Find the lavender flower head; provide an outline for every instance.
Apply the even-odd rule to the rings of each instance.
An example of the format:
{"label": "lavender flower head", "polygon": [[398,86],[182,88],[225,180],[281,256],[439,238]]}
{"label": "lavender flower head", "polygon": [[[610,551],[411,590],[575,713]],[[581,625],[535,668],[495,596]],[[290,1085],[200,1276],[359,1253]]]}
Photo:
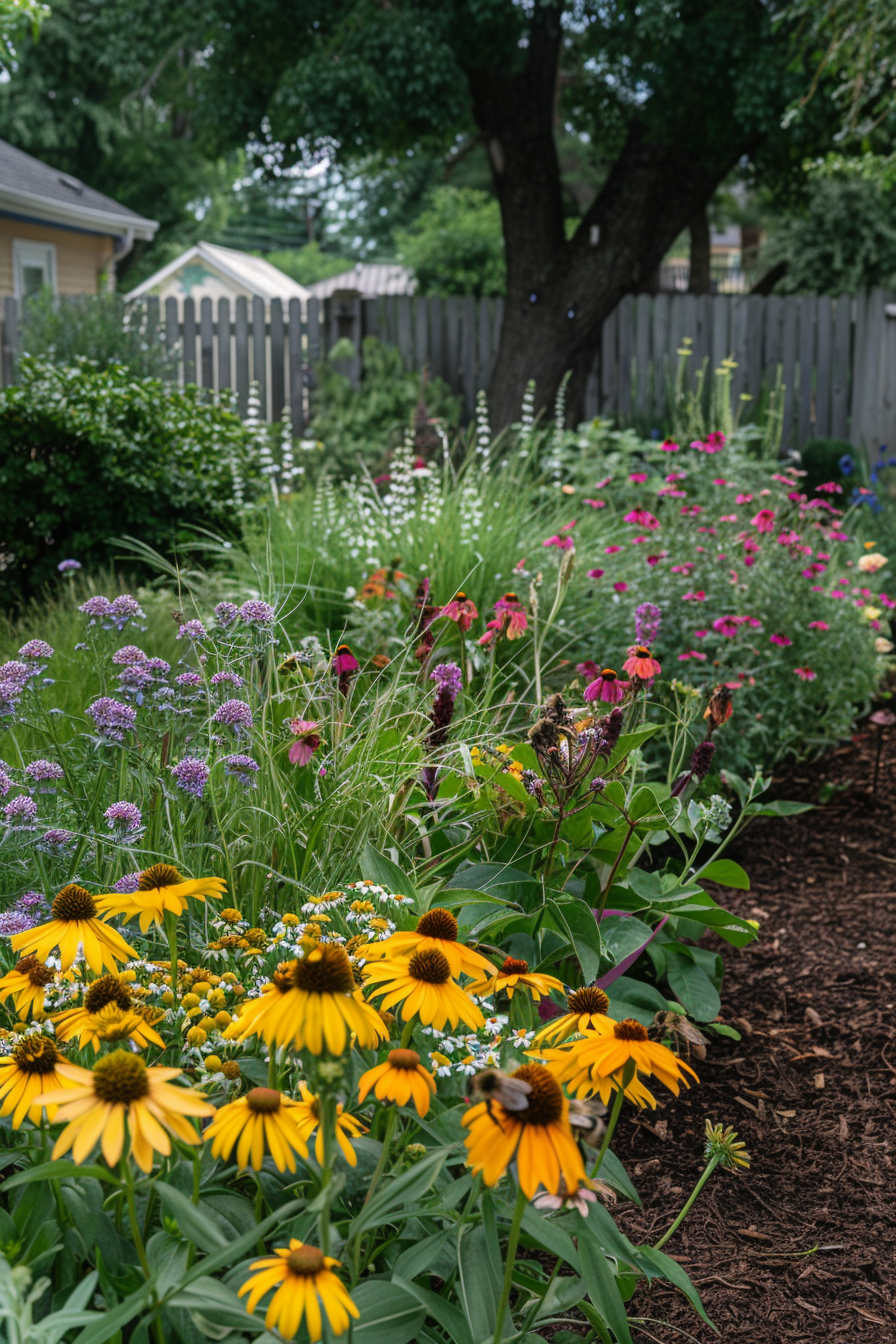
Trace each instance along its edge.
{"label": "lavender flower head", "polygon": [[133,894],[139,890],[139,883],[141,875],[140,871],[130,873],[126,874],[115,883],[112,888],[113,891],[120,894]]}
{"label": "lavender flower head", "polygon": [[[39,759],[28,764],[24,771],[25,775],[30,782],[36,784],[50,784],[61,780],[65,777],[63,768],[57,764],[44,759]],[[42,791],[55,792],[54,788]]]}
{"label": "lavender flower head", "polygon": [[430,674],[430,679],[436,683],[436,694],[438,698],[443,695],[450,696],[451,702],[455,701],[462,688],[462,676],[460,667],[453,663],[437,664]]}
{"label": "lavender flower head", "polygon": [[108,828],[112,831],[123,835],[139,829],[142,823],[142,815],[140,809],[135,805],[126,801],[119,801],[111,805],[105,810],[104,815]]}
{"label": "lavender flower head", "polygon": [[149,658],[144,665],[146,670],[151,673],[154,677],[159,678],[167,676],[170,672],[171,668],[170,664],[165,660],[161,658],[156,657],[154,658]]}
{"label": "lavender flower head", "polygon": [[652,644],[658,637],[662,622],[662,610],[654,604],[649,602],[644,602],[637,607],[634,614],[635,640],[637,644]]}
{"label": "lavender flower head", "polygon": [[136,599],[129,594],[124,594],[115,598],[111,604],[109,614],[118,630],[122,630],[132,618],[145,618],[145,614]]}
{"label": "lavender flower head", "polygon": [[259,771],[260,765],[250,756],[242,754],[229,755],[224,759],[225,773],[229,776],[235,778],[245,787],[255,787],[256,781],[253,776]]}
{"label": "lavender flower head", "polygon": [[177,636],[178,639],[184,638],[194,641],[201,640],[207,636],[207,632],[201,620],[197,619],[192,619],[181,625],[180,625]]}
{"label": "lavender flower head", "polygon": [[36,674],[35,669],[20,661],[13,660],[0,664],[0,682],[9,684],[13,686],[18,686],[21,691]]}
{"label": "lavender flower head", "polygon": [[4,797],[9,791],[13,784],[13,781],[5,770],[0,769],[0,797]]}
{"label": "lavender flower head", "polygon": [[259,600],[246,600],[239,609],[239,616],[242,621],[248,624],[256,625],[271,624],[275,618],[275,609],[269,603]]}
{"label": "lavender flower head", "polygon": [[102,620],[111,616],[112,610],[112,604],[106,596],[96,595],[91,597],[79,606],[79,611],[90,617],[89,625],[93,625]]}
{"label": "lavender flower head", "polygon": [[225,684],[230,685],[237,689],[241,688],[244,684],[244,679],[238,674],[234,672],[225,670],[214,673],[210,679],[213,686]]}
{"label": "lavender flower head", "polygon": [[73,833],[62,828],[51,828],[44,832],[40,839],[40,845],[53,855],[61,855],[64,851],[71,844],[75,837]]}
{"label": "lavender flower head", "polygon": [[119,666],[130,666],[147,663],[148,657],[145,652],[135,645],[126,645],[112,654],[112,663]]}
{"label": "lavender flower head", "polygon": [[81,563],[74,559],[65,559],[57,564],[57,571],[61,574],[72,574],[82,568]]}
{"label": "lavender flower head", "polygon": [[47,902],[42,893],[32,890],[24,892],[17,902],[18,907],[26,911],[41,910],[47,907]]}
{"label": "lavender flower head", "polygon": [[118,677],[120,690],[123,694],[132,695],[138,705],[143,704],[143,692],[154,683],[154,677],[144,664],[134,664],[122,668]]}
{"label": "lavender flower head", "polygon": [[0,936],[9,937],[28,931],[35,926],[35,922],[27,912],[14,908],[0,914]]}
{"label": "lavender flower head", "polygon": [[6,804],[4,810],[5,820],[9,826],[29,827],[36,819],[38,812],[37,804],[29,795],[19,795]]}
{"label": "lavender flower head", "polygon": [[19,650],[20,659],[21,658],[37,661],[50,658],[54,652],[53,647],[45,641],[38,639],[33,639],[26,642]]}
{"label": "lavender flower head", "polygon": [[252,728],[254,720],[250,706],[245,702],[235,699],[231,699],[226,701],[217,709],[212,717],[214,723],[221,724],[233,728],[237,736]]}
{"label": "lavender flower head", "polygon": [[98,732],[109,740],[122,741],[125,733],[134,727],[136,720],[136,710],[130,706],[109,697],[101,697],[90,705],[85,712],[93,721]]}
{"label": "lavender flower head", "polygon": [[199,798],[203,796],[204,788],[210,774],[210,770],[207,764],[198,758],[192,757],[186,757],[170,768],[180,789]]}
{"label": "lavender flower head", "polygon": [[239,608],[233,603],[227,601],[222,601],[215,606],[214,611],[215,617],[219,624],[226,629],[238,619],[239,615]]}

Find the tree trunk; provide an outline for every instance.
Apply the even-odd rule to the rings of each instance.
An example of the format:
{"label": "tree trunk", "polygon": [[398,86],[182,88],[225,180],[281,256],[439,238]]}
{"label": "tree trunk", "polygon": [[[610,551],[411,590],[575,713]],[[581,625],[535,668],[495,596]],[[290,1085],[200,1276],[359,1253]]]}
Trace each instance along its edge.
{"label": "tree trunk", "polygon": [[711,293],[711,234],[708,210],[704,204],[691,219],[688,226],[690,235],[690,267],[688,293],[703,295]]}

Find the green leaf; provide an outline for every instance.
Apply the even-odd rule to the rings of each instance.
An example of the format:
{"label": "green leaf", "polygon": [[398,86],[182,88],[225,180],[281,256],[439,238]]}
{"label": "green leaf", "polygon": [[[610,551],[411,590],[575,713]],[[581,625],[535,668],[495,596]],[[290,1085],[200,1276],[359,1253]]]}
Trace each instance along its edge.
{"label": "green leaf", "polygon": [[651,724],[643,727],[631,733],[621,735],[614,751],[604,768],[608,773],[620,762],[634,750],[642,745],[660,730],[660,724]]}
{"label": "green leaf", "polygon": [[640,822],[649,817],[656,817],[657,821],[666,820],[661,810],[660,803],[652,789],[646,785],[639,788],[634,795],[628,811],[631,819]]}
{"label": "green leaf", "polygon": [[468,1225],[462,1225],[458,1239],[458,1296],[474,1342],[491,1339],[495,1330],[497,1307],[502,1285],[500,1275],[496,1273],[488,1249],[487,1233],[482,1225],[472,1228]]}
{"label": "green leaf", "polygon": [[403,1290],[399,1283],[370,1279],[361,1283],[351,1294],[361,1313],[360,1319],[352,1325],[352,1340],[364,1344],[407,1344],[415,1338],[426,1317],[426,1309],[411,1291]]}
{"label": "green leaf", "polygon": [[700,1022],[709,1022],[718,1015],[721,1005],[718,991],[706,973],[690,959],[680,954],[667,950],[667,979],[674,994],[690,1016]]}
{"label": "green leaf", "polygon": [[188,1239],[194,1242],[198,1248],[206,1252],[214,1252],[225,1249],[228,1245],[228,1237],[222,1229],[219,1223],[202,1204],[194,1205],[189,1198],[167,1183],[159,1181],[156,1186],[157,1191],[167,1212],[176,1219],[179,1231]]}
{"label": "green leaf", "polygon": [[166,1301],[166,1307],[188,1311],[219,1326],[225,1326],[232,1330],[260,1333],[265,1329],[263,1315],[255,1316],[247,1312],[244,1300],[240,1298],[234,1290],[219,1280],[211,1277],[202,1277],[188,1285]]}
{"label": "green leaf", "polygon": [[449,1227],[435,1233],[414,1244],[401,1253],[394,1265],[393,1276],[398,1278],[411,1280],[426,1272],[436,1263],[455,1231],[454,1227]]}
{"label": "green leaf", "polygon": [[577,1272],[579,1271],[579,1259],[573,1240],[556,1222],[541,1215],[530,1203],[525,1209],[522,1220],[522,1228],[539,1246],[566,1262]]}
{"label": "green leaf", "polygon": [[154,1292],[155,1282],[154,1276],[142,1284],[140,1288],[111,1310],[103,1313],[98,1321],[87,1326],[75,1337],[74,1344],[103,1344],[115,1335],[142,1310]]}
{"label": "green leaf", "polygon": [[561,929],[568,936],[572,950],[579,960],[585,980],[590,982],[598,977],[601,963],[601,935],[598,923],[590,907],[577,900],[560,902],[550,899],[546,904],[556,918]]}
{"label": "green leaf", "polygon": [[382,855],[368,843],[364,847],[361,855],[360,868],[362,876],[382,885],[392,894],[402,894],[412,897],[416,903],[418,899],[418,894],[413,880],[388,858]]}
{"label": "green leaf", "polygon": [[506,864],[496,863],[471,863],[459,868],[448,881],[447,885],[450,890],[460,888],[484,892],[521,904],[522,893],[527,888],[534,892],[540,891],[538,882],[530,874]]}
{"label": "green leaf", "polygon": [[638,1250],[639,1258],[655,1268],[658,1275],[669,1281],[681,1290],[698,1314],[716,1333],[720,1333],[706,1313],[696,1288],[680,1264],[664,1253],[650,1246],[639,1246]]}
{"label": "green leaf", "polygon": [[401,1209],[400,1222],[408,1216],[408,1207],[420,1198],[431,1186],[437,1177],[448,1155],[448,1149],[442,1148],[433,1151],[407,1172],[392,1181],[379,1192],[352,1223],[355,1235],[388,1221],[395,1221],[395,1212]]}
{"label": "green leaf", "polygon": [[600,1176],[622,1195],[641,1207],[641,1201],[639,1195],[622,1163],[610,1147],[604,1155],[600,1170]]}
{"label": "green leaf", "polygon": [[582,1277],[590,1300],[613,1331],[620,1344],[632,1344],[626,1310],[613,1272],[604,1253],[589,1232],[587,1221],[579,1216],[580,1232],[578,1243]]}
{"label": "green leaf", "polygon": [[305,1201],[294,1200],[287,1203],[263,1220],[250,1232],[228,1243],[226,1248],[198,1261],[185,1276],[180,1285],[180,1290],[204,1275],[210,1275],[230,1265],[255,1249],[259,1241],[263,1241],[268,1233],[282,1222],[292,1219],[306,1208]]}
{"label": "green leaf", "polygon": [[393,1282],[415,1298],[426,1308],[427,1314],[447,1333],[454,1344],[479,1344],[472,1337],[463,1312],[454,1303],[419,1285],[394,1276]]}
{"label": "green leaf", "polygon": [[750,882],[749,877],[745,870],[733,860],[727,859],[714,860],[699,873],[700,880],[712,881],[721,885],[740,890],[750,890]]}
{"label": "green leaf", "polygon": [[601,921],[600,930],[605,950],[610,956],[614,966],[623,961],[626,957],[642,948],[651,940],[653,932],[650,927],[634,916],[609,916]]}
{"label": "green leaf", "polygon": [[748,804],[744,809],[744,815],[753,816],[770,816],[785,817],[797,815],[810,810],[815,810],[815,805],[791,800],[777,800],[769,802]]}
{"label": "green leaf", "polygon": [[2,1190],[9,1190],[19,1186],[36,1182],[68,1178],[91,1178],[118,1185],[118,1177],[107,1168],[99,1166],[78,1166],[74,1162],[64,1159],[49,1161],[15,1174],[2,1183]]}

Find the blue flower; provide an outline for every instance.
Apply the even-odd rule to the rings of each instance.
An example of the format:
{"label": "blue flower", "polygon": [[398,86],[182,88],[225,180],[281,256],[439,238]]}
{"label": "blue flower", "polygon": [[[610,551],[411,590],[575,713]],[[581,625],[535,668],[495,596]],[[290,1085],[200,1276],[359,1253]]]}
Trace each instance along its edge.
{"label": "blue flower", "polygon": [[840,472],[846,476],[851,475],[855,468],[854,462],[850,454],[845,454],[840,457],[838,464]]}

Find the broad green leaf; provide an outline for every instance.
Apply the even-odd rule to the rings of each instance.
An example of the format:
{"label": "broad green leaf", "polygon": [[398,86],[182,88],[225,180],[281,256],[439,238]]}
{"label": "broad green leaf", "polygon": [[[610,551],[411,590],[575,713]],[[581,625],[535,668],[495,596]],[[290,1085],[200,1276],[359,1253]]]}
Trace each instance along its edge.
{"label": "broad green leaf", "polygon": [[607,773],[635,749],[639,747],[659,731],[660,725],[651,723],[631,733],[621,735],[614,751],[605,767]]}
{"label": "broad green leaf", "polygon": [[450,1239],[455,1235],[455,1228],[448,1227],[427,1237],[406,1249],[398,1258],[394,1265],[393,1274],[398,1278],[411,1280],[430,1270],[449,1245]]}
{"label": "broad green leaf", "polygon": [[351,1294],[362,1315],[352,1326],[352,1340],[365,1344],[406,1344],[415,1339],[426,1315],[426,1309],[412,1292],[400,1288],[399,1283],[370,1279],[361,1283]]}
{"label": "broad green leaf", "polygon": [[86,1326],[75,1338],[74,1344],[103,1344],[114,1336],[141,1311],[152,1296],[155,1289],[155,1279],[151,1276],[141,1287],[111,1310],[101,1314],[99,1320]]}
{"label": "broad green leaf", "polygon": [[193,1204],[189,1198],[167,1183],[160,1181],[155,1186],[166,1211],[176,1219],[178,1229],[201,1250],[212,1253],[226,1248],[228,1244],[228,1236],[222,1228],[207,1206]]}
{"label": "broad green leaf", "polygon": [[720,859],[712,862],[700,872],[700,880],[712,881],[721,885],[740,890],[750,890],[750,880],[748,875],[742,867],[734,861],[729,859]]}
{"label": "broad green leaf", "polygon": [[543,1299],[533,1320],[538,1321],[552,1315],[561,1314],[580,1304],[585,1291],[582,1279],[576,1275],[565,1275],[557,1278]]}
{"label": "broad green leaf", "polygon": [[603,1319],[614,1332],[620,1344],[632,1344],[626,1310],[614,1274],[602,1249],[588,1233],[587,1220],[579,1218],[581,1229],[578,1242],[582,1278],[589,1297]]}
{"label": "broad green leaf", "polygon": [[609,916],[600,922],[600,932],[604,947],[611,958],[614,965],[618,965],[628,956],[644,947],[651,939],[653,932],[650,927],[634,916]]}
{"label": "broad green leaf", "polygon": [[473,863],[460,867],[449,880],[447,884],[449,889],[464,889],[480,891],[519,903],[521,894],[527,890],[534,892],[539,891],[539,884],[530,874],[506,864],[494,863]]}
{"label": "broad green leaf", "polygon": [[166,1307],[188,1311],[216,1325],[226,1327],[230,1330],[249,1331],[256,1334],[265,1330],[263,1313],[249,1315],[244,1302],[232,1288],[215,1278],[204,1277],[196,1280],[166,1301]]}
{"label": "broad green leaf", "polygon": [[525,1209],[522,1221],[522,1230],[541,1247],[567,1263],[578,1273],[579,1267],[578,1254],[572,1239],[557,1222],[541,1215],[530,1203]]}
{"label": "broad green leaf", "polygon": [[718,1334],[720,1333],[706,1313],[696,1288],[683,1268],[673,1259],[664,1253],[650,1246],[641,1246],[637,1248],[640,1259],[656,1269],[657,1275],[669,1281],[681,1290],[701,1318]]}
{"label": "broad green leaf", "polygon": [[686,957],[667,950],[667,978],[672,991],[691,1017],[700,1022],[709,1022],[719,1014],[721,1004],[717,989],[703,969]]}
{"label": "broad green leaf", "polygon": [[396,1275],[393,1279],[393,1283],[418,1300],[426,1308],[427,1314],[434,1321],[447,1333],[454,1344],[478,1344],[471,1334],[462,1310],[452,1302],[421,1286],[403,1279]]}
{"label": "broad green leaf", "polygon": [[641,1207],[641,1201],[639,1195],[622,1163],[610,1147],[604,1155],[600,1170],[600,1176],[624,1196]]}
{"label": "broad green leaf", "polygon": [[91,1178],[117,1185],[120,1183],[118,1177],[106,1167],[96,1166],[79,1166],[65,1158],[54,1161],[46,1162],[18,1173],[8,1178],[2,1185],[2,1190],[10,1190],[18,1186],[32,1183],[65,1178]]}
{"label": "broad green leaf", "polygon": [[264,1240],[268,1233],[282,1222],[292,1219],[306,1208],[304,1201],[294,1200],[284,1205],[259,1223],[253,1231],[228,1243],[226,1248],[198,1261],[185,1276],[181,1283],[181,1288],[203,1276],[212,1274],[230,1265],[255,1249],[258,1243]]}
{"label": "broad green leaf", "polygon": [[770,816],[785,817],[797,815],[810,810],[815,810],[815,805],[791,800],[777,800],[769,802],[748,804],[744,809],[744,814],[751,816]]}
{"label": "broad green leaf", "polygon": [[492,1338],[495,1330],[497,1307],[502,1285],[501,1276],[495,1272],[488,1249],[486,1231],[482,1225],[473,1227],[462,1225],[458,1239],[458,1296],[473,1340],[477,1342]]}
{"label": "broad green leaf", "polygon": [[565,900],[561,902],[550,899],[547,904],[564,933],[569,939],[572,950],[579,959],[585,980],[589,982],[598,977],[601,961],[601,935],[598,923],[591,908],[582,902]]}
{"label": "broad green leaf", "polygon": [[412,897],[416,904],[418,894],[413,880],[388,858],[382,855],[368,843],[363,848],[360,864],[362,876],[384,887],[393,894],[402,894]]}
{"label": "broad green leaf", "polygon": [[657,821],[664,820],[659,801],[651,788],[645,785],[639,788],[634,795],[628,810],[631,820],[642,822],[649,817],[655,817]]}
{"label": "broad green leaf", "polygon": [[355,1235],[388,1221],[394,1221],[397,1211],[402,1220],[407,1216],[407,1209],[429,1189],[437,1177],[448,1155],[448,1150],[443,1148],[430,1153],[410,1170],[391,1182],[374,1197],[353,1222],[352,1226]]}

